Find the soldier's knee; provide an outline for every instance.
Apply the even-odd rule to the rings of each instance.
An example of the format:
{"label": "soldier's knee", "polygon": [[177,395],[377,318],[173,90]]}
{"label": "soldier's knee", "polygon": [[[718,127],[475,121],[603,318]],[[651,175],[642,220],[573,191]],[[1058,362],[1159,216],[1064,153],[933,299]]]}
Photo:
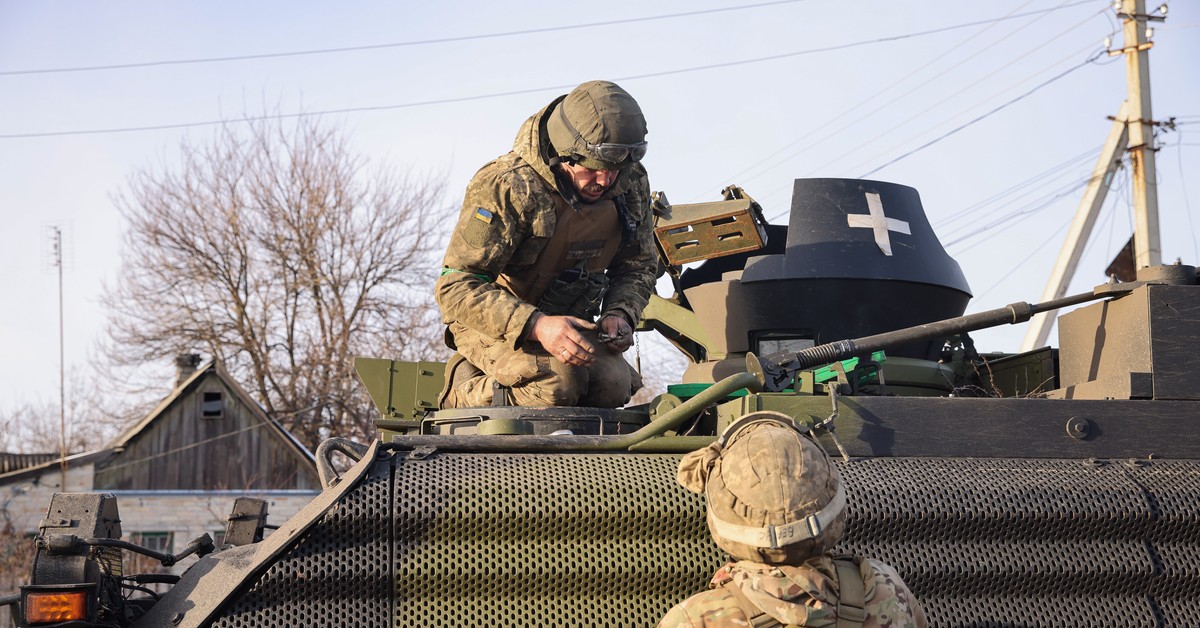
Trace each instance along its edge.
{"label": "soldier's knee", "polygon": [[628,402],[631,397],[626,386],[625,390],[611,389],[603,389],[594,394],[589,394],[586,398],[581,401],[581,405],[600,408],[618,408]]}
{"label": "soldier's knee", "polygon": [[588,392],[581,401],[582,405],[611,408],[619,407],[628,402],[632,394],[631,377],[632,372],[625,361],[618,355],[612,355],[594,365],[591,371]]}
{"label": "soldier's knee", "polygon": [[578,404],[587,386],[587,370],[580,367],[570,367],[562,365],[566,368],[555,369],[541,377],[513,389],[515,399],[519,405],[560,406],[574,406]]}
{"label": "soldier's knee", "polygon": [[547,389],[539,387],[537,390],[531,391],[530,402],[521,404],[524,405],[559,406],[572,406],[576,405],[580,397],[578,391],[557,387]]}

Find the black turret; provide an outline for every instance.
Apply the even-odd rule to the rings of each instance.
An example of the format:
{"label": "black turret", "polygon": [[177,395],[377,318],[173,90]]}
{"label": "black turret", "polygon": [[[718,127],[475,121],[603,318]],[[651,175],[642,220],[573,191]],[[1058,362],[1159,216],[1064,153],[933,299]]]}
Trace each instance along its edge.
{"label": "black turret", "polygon": [[[947,255],[929,224],[915,188],[886,182],[843,179],[796,179],[788,227],[769,227],[767,248],[750,254],[714,259],[684,273],[680,281],[686,298],[713,343],[709,358],[720,360],[753,351],[760,354],[799,349],[839,339],[859,337],[962,315],[970,298],[970,289],[957,263]],[[943,342],[939,339],[893,347],[888,355],[935,360]],[[724,374],[719,367],[710,374],[718,378]],[[698,380],[709,374],[696,373]]]}

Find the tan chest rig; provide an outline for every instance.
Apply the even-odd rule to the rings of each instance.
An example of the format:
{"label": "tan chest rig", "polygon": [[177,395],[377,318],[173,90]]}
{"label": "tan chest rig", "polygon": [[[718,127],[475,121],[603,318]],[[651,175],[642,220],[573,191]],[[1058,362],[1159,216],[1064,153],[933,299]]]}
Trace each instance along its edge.
{"label": "tan chest rig", "polygon": [[556,220],[553,232],[535,263],[527,268],[512,274],[503,273],[496,279],[497,283],[525,302],[533,304],[547,315],[567,315],[590,319],[598,315],[608,283],[605,271],[615,256],[621,242],[621,230],[617,206],[611,199],[583,205],[577,211],[560,197],[556,196]]}

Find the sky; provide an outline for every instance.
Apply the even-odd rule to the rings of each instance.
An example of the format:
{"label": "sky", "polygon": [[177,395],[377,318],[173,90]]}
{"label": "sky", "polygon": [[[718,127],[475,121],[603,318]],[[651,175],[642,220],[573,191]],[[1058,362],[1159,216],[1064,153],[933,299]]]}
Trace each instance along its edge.
{"label": "sky", "polygon": [[[180,141],[202,142],[214,132],[205,122],[276,112],[320,113],[325,122],[343,127],[355,151],[398,172],[445,179],[452,207],[476,168],[508,150],[523,119],[582,81],[600,78],[617,81],[640,102],[648,122],[650,185],[678,203],[718,200],[721,188],[735,182],[762,204],[769,219],[786,214],[793,178],[868,177],[915,187],[938,236],[961,266],[974,294],[968,313],[1039,298],[1106,135],[1126,93],[1124,62],[1103,54],[1106,36],[1120,47],[1119,24],[1109,2],[1069,0],[913,0],[740,2],[708,0],[610,1],[605,3],[483,2],[79,2],[8,0],[0,5],[0,409],[58,396],[58,284],[50,247],[50,227],[64,230],[65,366],[86,371],[104,330],[103,286],[119,283],[124,221],[114,200],[134,172],[177,164]],[[1200,2],[1174,0],[1165,22],[1156,25],[1150,59],[1154,119],[1180,123],[1158,137],[1158,185],[1164,261],[1200,262],[1193,208],[1200,209]],[[1103,269],[1132,233],[1128,178],[1119,174],[1068,294],[1084,291],[1104,280]],[[973,333],[980,350],[1017,351],[1023,326]],[[247,56],[260,58],[192,63],[148,63]],[[338,52],[261,56],[349,48]]]}

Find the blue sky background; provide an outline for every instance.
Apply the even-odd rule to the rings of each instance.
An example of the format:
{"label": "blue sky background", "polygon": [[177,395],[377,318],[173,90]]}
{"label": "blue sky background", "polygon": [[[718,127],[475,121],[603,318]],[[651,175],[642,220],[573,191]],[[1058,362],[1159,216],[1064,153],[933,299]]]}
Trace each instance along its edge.
{"label": "blue sky background", "polygon": [[[328,114],[326,121],[344,126],[355,150],[397,170],[446,178],[450,206],[478,166],[507,150],[522,120],[573,84],[599,77],[618,81],[640,101],[649,121],[651,149],[646,160],[652,185],[678,203],[712,200],[730,183],[742,185],[774,217],[787,212],[792,178],[857,177],[1007,102],[1087,59],[1119,25],[1107,1],[997,0],[992,2],[807,0],[660,19],[641,18],[740,6],[726,1],[613,1],[604,3],[426,2],[0,2],[0,136],[191,123],[258,113],[389,107],[380,111]],[[1124,62],[1104,56],[979,122],[870,176],[918,188],[935,230],[962,266],[975,294],[969,312],[1038,299],[1106,133],[1126,93]],[[185,129],[0,139],[0,408],[58,396],[57,285],[49,262],[48,225],[62,225],[66,233],[66,364],[85,370],[106,316],[98,302],[102,283],[118,281],[123,222],[112,200],[130,174],[143,167],[175,163],[179,141],[211,136],[211,126]],[[1164,260],[1198,263],[1197,228],[1188,208],[1200,208],[1200,4],[1176,0],[1155,33],[1151,61],[1155,119],[1177,116],[1182,125],[1159,138],[1158,174]],[[1071,292],[1102,282],[1104,267],[1132,232],[1124,173],[1107,203]],[[494,34],[519,30],[540,32],[330,54],[97,71],[13,74],[17,71],[337,48]],[[1025,330],[1016,327],[976,334],[980,349],[1016,351]],[[824,52],[798,53],[1058,8],[1044,13]],[[638,19],[624,23],[568,29],[563,26]],[[461,101],[399,108],[429,100]],[[1022,195],[996,196],[1015,185]]]}

